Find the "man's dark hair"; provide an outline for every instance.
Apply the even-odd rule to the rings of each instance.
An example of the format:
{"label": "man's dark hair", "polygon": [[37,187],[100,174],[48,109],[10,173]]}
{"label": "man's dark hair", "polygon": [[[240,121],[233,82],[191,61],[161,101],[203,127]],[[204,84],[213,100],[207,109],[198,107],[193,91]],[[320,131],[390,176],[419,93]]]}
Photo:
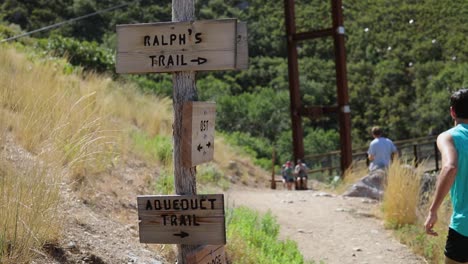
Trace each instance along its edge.
{"label": "man's dark hair", "polygon": [[457,118],[461,118],[464,119],[468,118],[468,89],[460,89],[452,94],[450,100],[450,105],[453,109],[455,113]]}
{"label": "man's dark hair", "polygon": [[375,126],[373,127],[372,127],[371,131],[372,135],[377,136],[381,136],[383,132],[381,128],[379,126]]}

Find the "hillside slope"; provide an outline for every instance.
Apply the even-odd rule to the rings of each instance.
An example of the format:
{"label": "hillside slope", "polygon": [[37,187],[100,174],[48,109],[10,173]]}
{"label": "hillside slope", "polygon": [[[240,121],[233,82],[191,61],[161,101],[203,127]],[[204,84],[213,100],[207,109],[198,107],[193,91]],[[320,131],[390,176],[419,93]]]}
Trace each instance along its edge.
{"label": "hillside slope", "polygon": [[[170,245],[149,246],[138,243],[136,195],[173,193],[171,134],[170,100],[142,93],[127,84],[116,83],[104,76],[81,73],[63,61],[48,57],[42,57],[21,46],[22,51],[4,45],[0,50],[0,174],[0,221],[2,228],[0,239],[0,259],[2,263],[23,263],[38,257],[38,263],[129,263],[174,263],[174,247]],[[217,193],[233,184],[256,186],[266,184],[267,173],[251,164],[248,158],[218,137],[215,142],[215,161],[198,167],[197,187],[200,193]]]}

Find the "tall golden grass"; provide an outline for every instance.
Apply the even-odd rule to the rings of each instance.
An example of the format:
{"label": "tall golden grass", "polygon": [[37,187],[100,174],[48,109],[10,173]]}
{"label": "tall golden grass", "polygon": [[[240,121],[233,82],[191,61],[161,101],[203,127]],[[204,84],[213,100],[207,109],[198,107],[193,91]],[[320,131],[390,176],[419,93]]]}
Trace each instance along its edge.
{"label": "tall golden grass", "polygon": [[[172,103],[170,99],[142,93],[138,88],[129,83],[117,83],[106,77],[90,73],[84,74],[78,70],[70,73],[71,66],[64,60],[38,56],[32,52],[27,54],[7,45],[0,45],[0,229],[0,263],[29,263],[33,254],[39,251],[46,242],[54,242],[60,238],[62,216],[57,209],[57,205],[61,203],[59,186],[72,182],[78,189],[93,184],[92,178],[138,151],[132,136],[135,132],[144,134],[151,138],[157,136],[172,137]],[[233,162],[238,165],[233,173],[249,180],[265,173],[248,162],[248,158],[242,157],[218,136],[216,142],[216,152],[215,161],[224,170],[229,169]],[[21,169],[16,167],[16,161],[12,161],[4,147],[8,145],[21,148],[23,154],[34,156],[34,161]],[[163,162],[158,165],[172,174],[172,162]]]}
{"label": "tall golden grass", "polygon": [[395,229],[397,235],[402,242],[406,244],[415,252],[425,257],[429,263],[444,263],[444,252],[445,243],[451,212],[450,200],[447,196],[438,213],[438,222],[434,229],[440,234],[436,237],[426,235],[424,231],[423,226],[425,220],[428,212],[428,208],[433,198],[433,190],[428,190],[424,193],[421,193],[421,177],[423,174],[424,163],[415,168],[398,160],[390,165],[388,173],[387,185],[382,203],[383,215],[387,227]]}
{"label": "tall golden grass", "polygon": [[417,212],[420,199],[420,190],[422,171],[422,166],[416,167],[403,163],[400,159],[395,159],[391,164],[388,169],[386,181],[386,185],[382,203],[383,213],[384,219],[386,224],[393,227],[400,227],[409,224],[415,224],[417,221]]}
{"label": "tall golden grass", "polygon": [[60,185],[56,173],[42,166],[35,161],[29,160],[17,160],[17,162],[24,162],[21,168],[14,168],[12,164],[7,162],[3,156],[0,160],[0,263],[28,263],[35,254],[35,250],[40,249],[46,241],[54,241],[60,236],[61,217],[58,209],[59,201],[59,189]]}
{"label": "tall golden grass", "polygon": [[[68,73],[63,69],[67,62],[21,53],[3,44],[0,48],[0,225],[0,263],[27,263],[32,255],[45,243],[59,239],[61,226],[60,215],[57,211],[57,206],[60,202],[59,185],[66,181],[77,182],[86,182],[86,178],[111,166],[115,160],[126,155],[132,143],[130,135],[132,130],[139,130],[150,135],[171,135],[171,103],[169,99],[143,94],[130,84],[118,84],[105,77],[92,74]],[[35,158],[26,164],[23,160],[11,161],[11,153],[6,151],[9,147],[22,149],[21,154]],[[24,165],[17,168],[17,163]]]}

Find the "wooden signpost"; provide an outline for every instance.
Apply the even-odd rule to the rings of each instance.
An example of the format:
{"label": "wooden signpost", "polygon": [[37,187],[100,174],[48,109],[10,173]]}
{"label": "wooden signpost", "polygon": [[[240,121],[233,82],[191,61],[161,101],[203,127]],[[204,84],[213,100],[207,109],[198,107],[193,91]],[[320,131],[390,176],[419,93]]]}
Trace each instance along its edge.
{"label": "wooden signpost", "polygon": [[225,250],[223,245],[206,245],[208,246],[203,246],[198,249],[199,250],[187,256],[187,264],[227,264],[226,259]]}
{"label": "wooden signpost", "polygon": [[138,204],[138,209],[140,242],[145,243],[203,245],[226,245],[225,226],[224,201],[224,194],[215,194],[213,195],[162,195],[158,196],[150,195],[138,196],[137,200]]}
{"label": "wooden signpost", "polygon": [[184,167],[191,167],[213,160],[214,146],[215,118],[216,114],[215,109],[216,105],[214,102],[196,102],[190,101],[183,104],[182,127],[183,134],[182,137],[182,156]]}
{"label": "wooden signpost", "polygon": [[245,23],[237,23],[237,19],[224,19],[220,20],[211,20],[188,22],[172,22],[117,25],[117,54],[116,69],[117,73],[137,73],[191,71],[243,69],[247,67],[247,29]]}
{"label": "wooden signpost", "polygon": [[215,102],[197,102],[195,71],[247,69],[248,63],[247,24],[233,19],[195,21],[195,0],[172,0],[172,22],[117,25],[117,42],[116,73],[150,73],[173,72],[173,104],[174,112],[173,137],[174,149],[173,162],[176,193],[184,195],[161,196],[147,195],[137,197],[138,208],[140,243],[178,244],[178,263],[182,264],[193,263],[225,264],[226,260],[223,245],[226,244],[224,206],[224,198],[222,194],[196,195],[195,166],[213,160],[214,146]]}

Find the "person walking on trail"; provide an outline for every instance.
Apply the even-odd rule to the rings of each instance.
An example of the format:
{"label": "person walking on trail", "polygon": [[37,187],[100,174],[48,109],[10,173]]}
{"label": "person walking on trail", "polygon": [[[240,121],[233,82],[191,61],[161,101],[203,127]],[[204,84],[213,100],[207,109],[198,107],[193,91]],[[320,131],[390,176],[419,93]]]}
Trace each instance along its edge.
{"label": "person walking on trail", "polygon": [[468,89],[462,89],[452,94],[450,100],[450,114],[456,126],[440,134],[437,138],[437,145],[442,157],[442,167],[437,178],[436,189],[434,195],[434,200],[430,206],[428,214],[424,224],[425,231],[429,235],[437,236],[438,234],[433,229],[438,219],[437,212],[443,201],[446,195],[450,192],[453,212],[451,217],[445,249],[445,263],[451,264],[462,263],[468,263],[468,160]]}
{"label": "person walking on trail", "polygon": [[372,171],[378,169],[386,169],[389,165],[394,155],[397,155],[397,149],[391,140],[383,136],[383,132],[381,128],[375,125],[371,130],[372,135],[374,138],[371,142],[368,151],[368,158],[370,162],[369,166],[369,170]]}
{"label": "person walking on trail", "polygon": [[292,186],[294,182],[293,172],[293,168],[291,162],[292,161],[287,161],[286,163],[282,165],[281,174],[282,172],[283,182],[283,186],[287,188],[288,190],[292,190]]}
{"label": "person walking on trail", "polygon": [[306,164],[301,161],[303,160],[298,159],[295,168],[294,172],[296,176],[296,188],[299,190],[307,190],[307,182],[308,176],[307,174],[308,168]]}

